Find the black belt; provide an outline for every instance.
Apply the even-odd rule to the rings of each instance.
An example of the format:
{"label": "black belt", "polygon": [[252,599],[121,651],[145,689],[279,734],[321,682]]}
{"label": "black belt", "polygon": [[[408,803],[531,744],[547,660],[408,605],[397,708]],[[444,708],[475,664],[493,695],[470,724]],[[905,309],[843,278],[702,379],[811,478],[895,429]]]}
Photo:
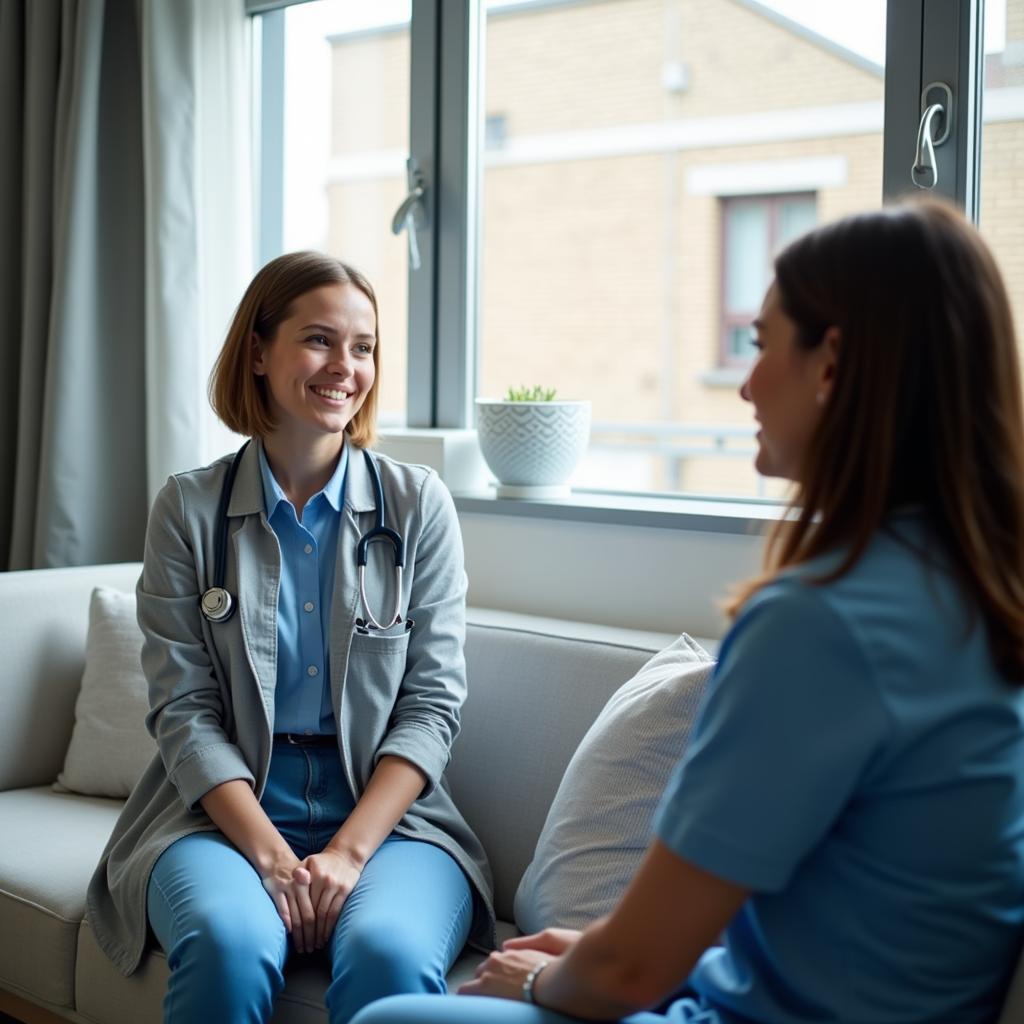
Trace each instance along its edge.
{"label": "black belt", "polygon": [[287,743],[291,745],[303,747],[319,747],[326,746],[337,747],[337,736],[333,734],[318,734],[274,733],[274,741]]}

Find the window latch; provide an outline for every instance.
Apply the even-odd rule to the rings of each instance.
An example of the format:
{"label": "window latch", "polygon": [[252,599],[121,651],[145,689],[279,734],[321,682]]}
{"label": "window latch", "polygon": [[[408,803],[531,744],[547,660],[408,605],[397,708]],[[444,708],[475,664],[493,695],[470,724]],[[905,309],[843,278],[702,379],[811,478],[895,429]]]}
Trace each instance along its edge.
{"label": "window latch", "polygon": [[934,82],[923,90],[921,100],[921,118],[918,130],[914,161],[911,171],[911,180],[916,187],[922,189],[934,189],[938,183],[938,172],[934,149],[949,139],[953,106],[951,89],[946,83]]}
{"label": "window latch", "polygon": [[405,229],[408,239],[410,268],[417,271],[421,264],[417,237],[417,226],[425,224],[426,215],[424,197],[426,193],[426,183],[415,159],[411,157],[406,161],[408,193],[395,212],[391,224],[391,231],[397,236]]}

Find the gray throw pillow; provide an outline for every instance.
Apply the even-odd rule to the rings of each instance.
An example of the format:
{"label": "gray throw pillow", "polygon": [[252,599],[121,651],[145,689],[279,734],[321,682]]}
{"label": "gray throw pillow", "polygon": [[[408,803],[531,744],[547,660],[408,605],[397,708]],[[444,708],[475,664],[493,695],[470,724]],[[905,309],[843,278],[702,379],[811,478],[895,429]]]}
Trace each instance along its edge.
{"label": "gray throw pillow", "polygon": [[652,658],[612,696],[579,745],[564,774],[539,837],[533,859],[522,878],[515,899],[515,922],[523,932],[530,933],[552,926],[583,928],[613,908],[637,869],[650,842],[653,813],[673,771],[682,756],[706,682],[715,662],[690,636],[685,634]]}
{"label": "gray throw pillow", "polygon": [[157,750],[155,742],[145,729],[144,720],[149,708],[146,682],[139,662],[143,640],[136,618],[136,595],[100,586],[91,593],[85,667],[75,709],[75,722],[63,769],[53,789],[97,796],[126,798]]}

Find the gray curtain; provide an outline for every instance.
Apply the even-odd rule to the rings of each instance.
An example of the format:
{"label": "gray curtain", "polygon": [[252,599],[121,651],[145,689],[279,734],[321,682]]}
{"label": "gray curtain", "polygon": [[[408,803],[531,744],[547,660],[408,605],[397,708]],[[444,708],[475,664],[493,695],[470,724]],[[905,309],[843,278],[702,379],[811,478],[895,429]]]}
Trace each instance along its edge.
{"label": "gray curtain", "polygon": [[147,508],[145,400],[145,273],[142,120],[139,15],[135,0],[0,0],[0,347],[0,564],[12,569],[86,564],[137,559],[141,554]]}

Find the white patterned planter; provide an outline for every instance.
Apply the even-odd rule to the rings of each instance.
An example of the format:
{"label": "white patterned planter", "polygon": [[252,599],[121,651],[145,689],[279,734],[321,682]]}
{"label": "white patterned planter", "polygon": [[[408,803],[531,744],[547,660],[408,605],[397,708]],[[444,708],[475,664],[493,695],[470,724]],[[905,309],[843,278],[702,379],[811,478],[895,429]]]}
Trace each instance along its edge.
{"label": "white patterned planter", "polygon": [[585,451],[589,440],[591,405],[590,401],[515,401],[476,399],[477,425],[481,451],[488,466],[500,483],[496,491],[500,497],[558,497],[569,494],[568,479]]}

